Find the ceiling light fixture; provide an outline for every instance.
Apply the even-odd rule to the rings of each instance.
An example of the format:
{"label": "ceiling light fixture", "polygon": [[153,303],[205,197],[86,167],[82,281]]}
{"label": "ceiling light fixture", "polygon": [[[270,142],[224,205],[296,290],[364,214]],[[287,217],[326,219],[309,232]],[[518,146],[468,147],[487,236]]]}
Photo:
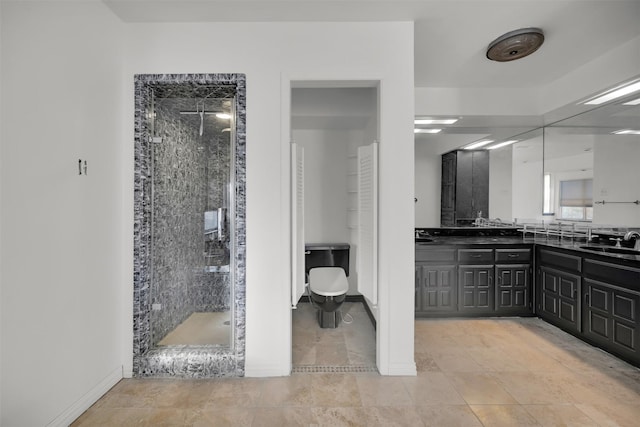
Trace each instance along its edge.
{"label": "ceiling light fixture", "polygon": [[622,135],[640,135],[640,130],[624,129],[623,130],[619,130],[612,132],[613,134]]}
{"label": "ceiling light fixture", "polygon": [[434,134],[438,133],[442,131],[442,129],[435,129],[437,128],[431,129],[423,129],[415,128],[414,131],[414,133],[421,133]]}
{"label": "ceiling light fixture", "polygon": [[486,148],[490,150],[491,150],[499,148],[513,144],[519,141],[517,140],[510,140],[488,147]]}
{"label": "ceiling light fixture", "polygon": [[640,90],[640,80],[636,80],[631,82],[626,83],[610,90],[600,94],[595,97],[583,102],[584,105],[599,105],[621,97],[632,93]]}
{"label": "ceiling light fixture", "polygon": [[489,144],[494,142],[494,140],[482,140],[473,143],[465,147],[462,147],[466,150],[471,150],[482,147]]}
{"label": "ceiling light fixture", "polygon": [[488,59],[500,62],[506,62],[522,58],[535,52],[543,43],[545,38],[541,29],[537,28],[524,28],[508,32],[491,42],[487,50],[486,55]]}
{"label": "ceiling light fixture", "polygon": [[415,119],[414,124],[418,125],[422,125],[441,124],[448,125],[456,123],[459,119]]}

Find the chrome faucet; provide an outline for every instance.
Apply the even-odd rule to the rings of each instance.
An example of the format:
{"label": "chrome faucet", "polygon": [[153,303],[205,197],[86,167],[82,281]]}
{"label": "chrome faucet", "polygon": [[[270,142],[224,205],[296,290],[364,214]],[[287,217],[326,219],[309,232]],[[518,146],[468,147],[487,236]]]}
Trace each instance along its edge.
{"label": "chrome faucet", "polygon": [[630,231],[629,231],[625,234],[623,239],[626,241],[630,240],[633,237],[635,237],[635,243],[634,250],[636,251],[640,251],[640,233],[637,231],[632,231],[634,230]]}

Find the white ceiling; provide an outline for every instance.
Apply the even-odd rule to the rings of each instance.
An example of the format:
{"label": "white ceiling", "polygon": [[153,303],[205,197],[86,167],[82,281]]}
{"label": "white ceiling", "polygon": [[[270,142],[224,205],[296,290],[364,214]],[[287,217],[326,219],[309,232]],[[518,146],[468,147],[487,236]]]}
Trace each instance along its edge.
{"label": "white ceiling", "polygon": [[[346,22],[361,21],[413,21],[415,25],[415,87],[481,88],[535,88],[547,85],[590,61],[640,35],[640,0],[348,0],[101,0],[125,22],[257,22],[324,21]],[[438,135],[418,135],[416,139],[435,141],[467,135],[474,140],[481,136],[503,139],[540,126],[545,119],[538,117],[497,117],[468,117]],[[495,39],[506,32],[525,27],[540,27],[545,35],[545,43],[536,53],[517,61],[500,63],[485,59],[486,47]],[[566,111],[562,117],[568,117],[578,112]],[[632,118],[638,120],[639,114],[636,108]],[[640,57],[640,52],[629,53]]]}
{"label": "white ceiling", "polygon": [[[549,83],[613,48],[640,35],[640,0],[413,0],[281,0],[103,0],[124,22],[208,22],[299,21],[415,21],[415,86],[420,87],[533,87]],[[539,27],[545,32],[546,42],[535,54],[517,61],[500,63],[485,59],[486,48],[490,42],[504,33],[524,27]]]}

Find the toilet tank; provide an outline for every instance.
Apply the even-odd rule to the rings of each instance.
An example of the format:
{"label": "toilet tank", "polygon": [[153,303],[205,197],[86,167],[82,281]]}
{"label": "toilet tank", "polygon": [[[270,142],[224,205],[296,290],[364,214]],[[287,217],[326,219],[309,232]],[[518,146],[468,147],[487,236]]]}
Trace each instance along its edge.
{"label": "toilet tank", "polygon": [[323,243],[319,244],[305,244],[305,271],[307,276],[310,269],[317,267],[340,267],[344,269],[347,276],[349,276],[349,259],[350,245],[346,243]]}

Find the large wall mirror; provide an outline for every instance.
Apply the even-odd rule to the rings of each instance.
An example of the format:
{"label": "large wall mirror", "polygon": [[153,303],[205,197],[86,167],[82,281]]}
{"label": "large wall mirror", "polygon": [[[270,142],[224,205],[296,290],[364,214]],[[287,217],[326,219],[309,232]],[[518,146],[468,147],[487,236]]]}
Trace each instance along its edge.
{"label": "large wall mirror", "polygon": [[[415,147],[416,227],[461,226],[472,225],[476,216],[503,222],[582,221],[595,224],[634,227],[640,227],[640,91],[597,105],[575,103],[550,113],[549,117],[465,117],[459,118],[417,117]],[[444,189],[443,180],[449,180],[451,174],[444,165],[442,155],[456,151],[465,152],[465,148],[488,153],[489,163],[486,190],[488,208],[474,211],[446,224],[442,221],[443,209],[450,201],[449,193],[455,190],[455,183]],[[473,185],[473,178],[464,178],[458,187]],[[475,166],[461,157],[458,168]]]}
{"label": "large wall mirror", "polygon": [[544,127],[544,176],[545,212],[550,219],[580,221],[590,221],[597,225],[640,226],[640,132],[640,92],[627,96]]}

